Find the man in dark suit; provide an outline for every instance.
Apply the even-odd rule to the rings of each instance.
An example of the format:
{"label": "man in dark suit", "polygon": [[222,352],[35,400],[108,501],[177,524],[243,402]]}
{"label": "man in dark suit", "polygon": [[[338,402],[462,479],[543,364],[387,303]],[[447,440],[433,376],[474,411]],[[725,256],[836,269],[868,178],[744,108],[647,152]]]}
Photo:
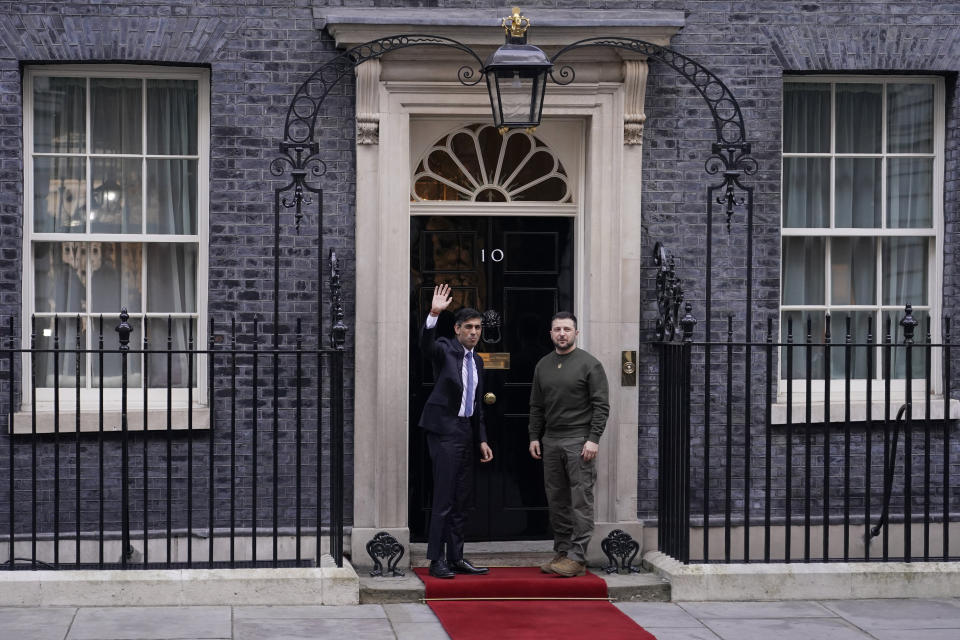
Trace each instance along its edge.
{"label": "man in dark suit", "polygon": [[466,509],[472,489],[472,482],[475,430],[479,440],[481,462],[489,462],[494,457],[487,441],[484,419],[479,400],[482,396],[482,359],[474,352],[482,331],[482,315],[474,309],[465,308],[456,312],[454,324],[455,340],[436,336],[437,317],[452,303],[449,285],[435,286],[431,310],[422,329],[420,343],[422,352],[433,364],[435,383],[421,415],[419,426],[427,430],[427,441],[432,462],[434,492],[428,538],[427,556],[430,561],[429,575],[440,578],[453,578],[455,573],[485,574],[489,569],[476,567],[463,557],[463,531],[467,516]]}

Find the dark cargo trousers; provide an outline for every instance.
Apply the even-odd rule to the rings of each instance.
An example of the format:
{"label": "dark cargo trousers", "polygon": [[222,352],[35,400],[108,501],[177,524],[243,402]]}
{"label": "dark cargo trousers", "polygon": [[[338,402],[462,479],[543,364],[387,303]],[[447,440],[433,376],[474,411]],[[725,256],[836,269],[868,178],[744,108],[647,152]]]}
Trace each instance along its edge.
{"label": "dark cargo trousers", "polygon": [[596,459],[587,462],[580,456],[586,437],[566,437],[560,438],[544,435],[541,440],[542,455],[544,468],[544,485],[549,508],[550,521],[554,534],[554,551],[565,552],[569,558],[584,564],[588,545],[594,529],[594,487],[597,475]]}

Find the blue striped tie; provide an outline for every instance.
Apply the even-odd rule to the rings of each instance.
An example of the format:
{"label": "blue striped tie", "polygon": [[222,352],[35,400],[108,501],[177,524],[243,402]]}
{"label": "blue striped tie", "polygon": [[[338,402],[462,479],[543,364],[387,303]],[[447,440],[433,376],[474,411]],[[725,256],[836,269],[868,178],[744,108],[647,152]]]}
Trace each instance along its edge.
{"label": "blue striped tie", "polygon": [[471,362],[467,359],[472,357],[472,353],[468,351],[465,355],[464,361],[467,371],[466,396],[464,414],[465,417],[472,417],[474,406],[475,383],[474,378],[474,369]]}

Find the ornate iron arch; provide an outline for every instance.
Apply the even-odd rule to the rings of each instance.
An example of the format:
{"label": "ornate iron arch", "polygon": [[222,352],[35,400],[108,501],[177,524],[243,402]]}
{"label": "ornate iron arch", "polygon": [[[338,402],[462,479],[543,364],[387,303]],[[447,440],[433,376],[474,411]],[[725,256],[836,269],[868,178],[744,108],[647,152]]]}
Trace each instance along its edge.
{"label": "ornate iron arch", "polygon": [[670,67],[686,80],[701,95],[709,110],[714,123],[716,142],[712,144],[711,153],[705,164],[707,173],[713,175],[723,172],[723,202],[728,223],[736,208],[746,201],[735,196],[735,188],[745,189],[739,180],[740,175],[753,175],[757,169],[757,163],[751,155],[751,145],[748,141],[742,111],[738,102],[724,82],[710,70],[695,60],[672,49],[641,40],[628,38],[595,37],[574,42],[560,49],[551,59],[555,66],[550,78],[558,85],[571,84],[575,78],[574,69],[569,65],[556,66],[557,60],[569,52],[578,49],[597,47],[623,49],[660,61]]}
{"label": "ornate iron arch", "polygon": [[[270,174],[279,177],[289,174],[290,182],[274,189],[274,347],[279,341],[280,233],[280,214],[283,209],[294,209],[295,230],[299,234],[305,206],[317,204],[318,263],[317,267],[318,287],[317,327],[320,332],[323,326],[323,265],[324,247],[322,225],[322,206],[323,190],[308,181],[308,174],[315,180],[327,173],[326,163],[321,159],[319,143],[315,139],[316,124],[324,102],[332,89],[364,62],[401,49],[422,46],[446,47],[461,51],[476,61],[477,68],[465,64],[458,71],[458,78],[463,85],[472,86],[481,80],[482,61],[477,53],[462,43],[445,37],[419,34],[404,34],[377,39],[354,47],[332,59],[317,69],[298,87],[287,110],[283,132],[284,137],[279,146],[280,155],[270,162]],[[347,330],[343,317],[340,290],[340,273],[336,257],[331,251],[331,301],[333,318],[329,338],[332,348],[344,349]]]}
{"label": "ornate iron arch", "polygon": [[[746,131],[741,110],[737,101],[724,82],[711,71],[695,60],[674,50],[642,40],[627,38],[596,37],[578,41],[565,46],[552,56],[551,61],[556,65],[557,60],[572,50],[595,47],[624,49],[659,61],[669,66],[688,81],[700,94],[710,109],[714,122],[718,144],[725,146],[741,146],[747,144]],[[569,65],[563,65],[551,71],[551,78],[556,84],[565,85],[575,81],[575,70]]]}
{"label": "ornate iron arch", "polygon": [[[331,90],[360,64],[397,50],[422,46],[445,47],[463,52],[476,62],[459,67],[457,78],[463,85],[471,86],[481,82],[483,63],[479,55],[467,45],[449,38],[424,34],[401,34],[373,40],[354,47],[332,59],[313,72],[297,89],[288,108],[278,155],[270,164],[271,173],[278,178],[288,173],[291,181],[275,190],[275,211],[274,328],[279,325],[279,250],[280,214],[282,209],[293,209],[297,234],[304,215],[304,207],[317,203],[319,255],[323,256],[322,211],[323,190],[309,183],[307,176],[316,179],[326,174],[327,168],[320,156],[320,148],[315,136],[316,125],[324,103]],[[670,48],[637,39],[614,37],[595,37],[574,42],[560,49],[550,60],[554,62],[571,51],[591,47],[624,49],[664,63],[690,83],[703,99],[713,119],[716,139],[705,162],[705,170],[708,175],[721,175],[723,181],[707,187],[708,219],[713,220],[714,204],[721,205],[726,216],[728,229],[735,210],[746,205],[748,265],[752,265],[753,187],[743,184],[741,177],[756,173],[758,166],[753,158],[740,105],[727,86],[718,76],[695,60]],[[709,336],[710,322],[712,224],[707,224],[706,327]],[[553,83],[564,85],[574,82],[575,72],[571,65],[561,65],[550,73]],[[346,330],[340,314],[340,321],[331,326],[330,341],[335,348],[343,348]],[[747,318],[752,316],[752,269],[748,268],[747,287]],[[318,283],[324,282],[322,260],[318,260]],[[321,303],[318,307],[318,329],[322,324]]]}
{"label": "ornate iron arch", "polygon": [[312,143],[316,121],[322,104],[331,89],[360,64],[368,60],[379,58],[388,53],[407,48],[423,46],[432,46],[452,48],[465,53],[477,61],[477,70],[469,65],[461,66],[458,72],[458,79],[467,86],[476,85],[482,78],[480,69],[484,65],[478,54],[468,46],[450,38],[420,34],[401,34],[370,41],[352,48],[318,68],[297,90],[288,109],[284,129],[284,142],[299,143]]}

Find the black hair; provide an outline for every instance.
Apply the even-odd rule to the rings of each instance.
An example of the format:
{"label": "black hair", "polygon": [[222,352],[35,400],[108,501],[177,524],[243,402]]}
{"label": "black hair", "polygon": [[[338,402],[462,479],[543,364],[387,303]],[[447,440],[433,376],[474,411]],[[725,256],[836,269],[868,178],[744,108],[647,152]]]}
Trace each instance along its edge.
{"label": "black hair", "polygon": [[554,320],[561,320],[568,319],[572,320],[574,325],[575,329],[577,329],[577,319],[575,315],[571,312],[567,311],[558,311],[551,319],[551,328]]}
{"label": "black hair", "polygon": [[482,314],[476,309],[469,307],[464,307],[457,311],[454,316],[454,325],[461,325],[466,321],[475,318],[483,318]]}

